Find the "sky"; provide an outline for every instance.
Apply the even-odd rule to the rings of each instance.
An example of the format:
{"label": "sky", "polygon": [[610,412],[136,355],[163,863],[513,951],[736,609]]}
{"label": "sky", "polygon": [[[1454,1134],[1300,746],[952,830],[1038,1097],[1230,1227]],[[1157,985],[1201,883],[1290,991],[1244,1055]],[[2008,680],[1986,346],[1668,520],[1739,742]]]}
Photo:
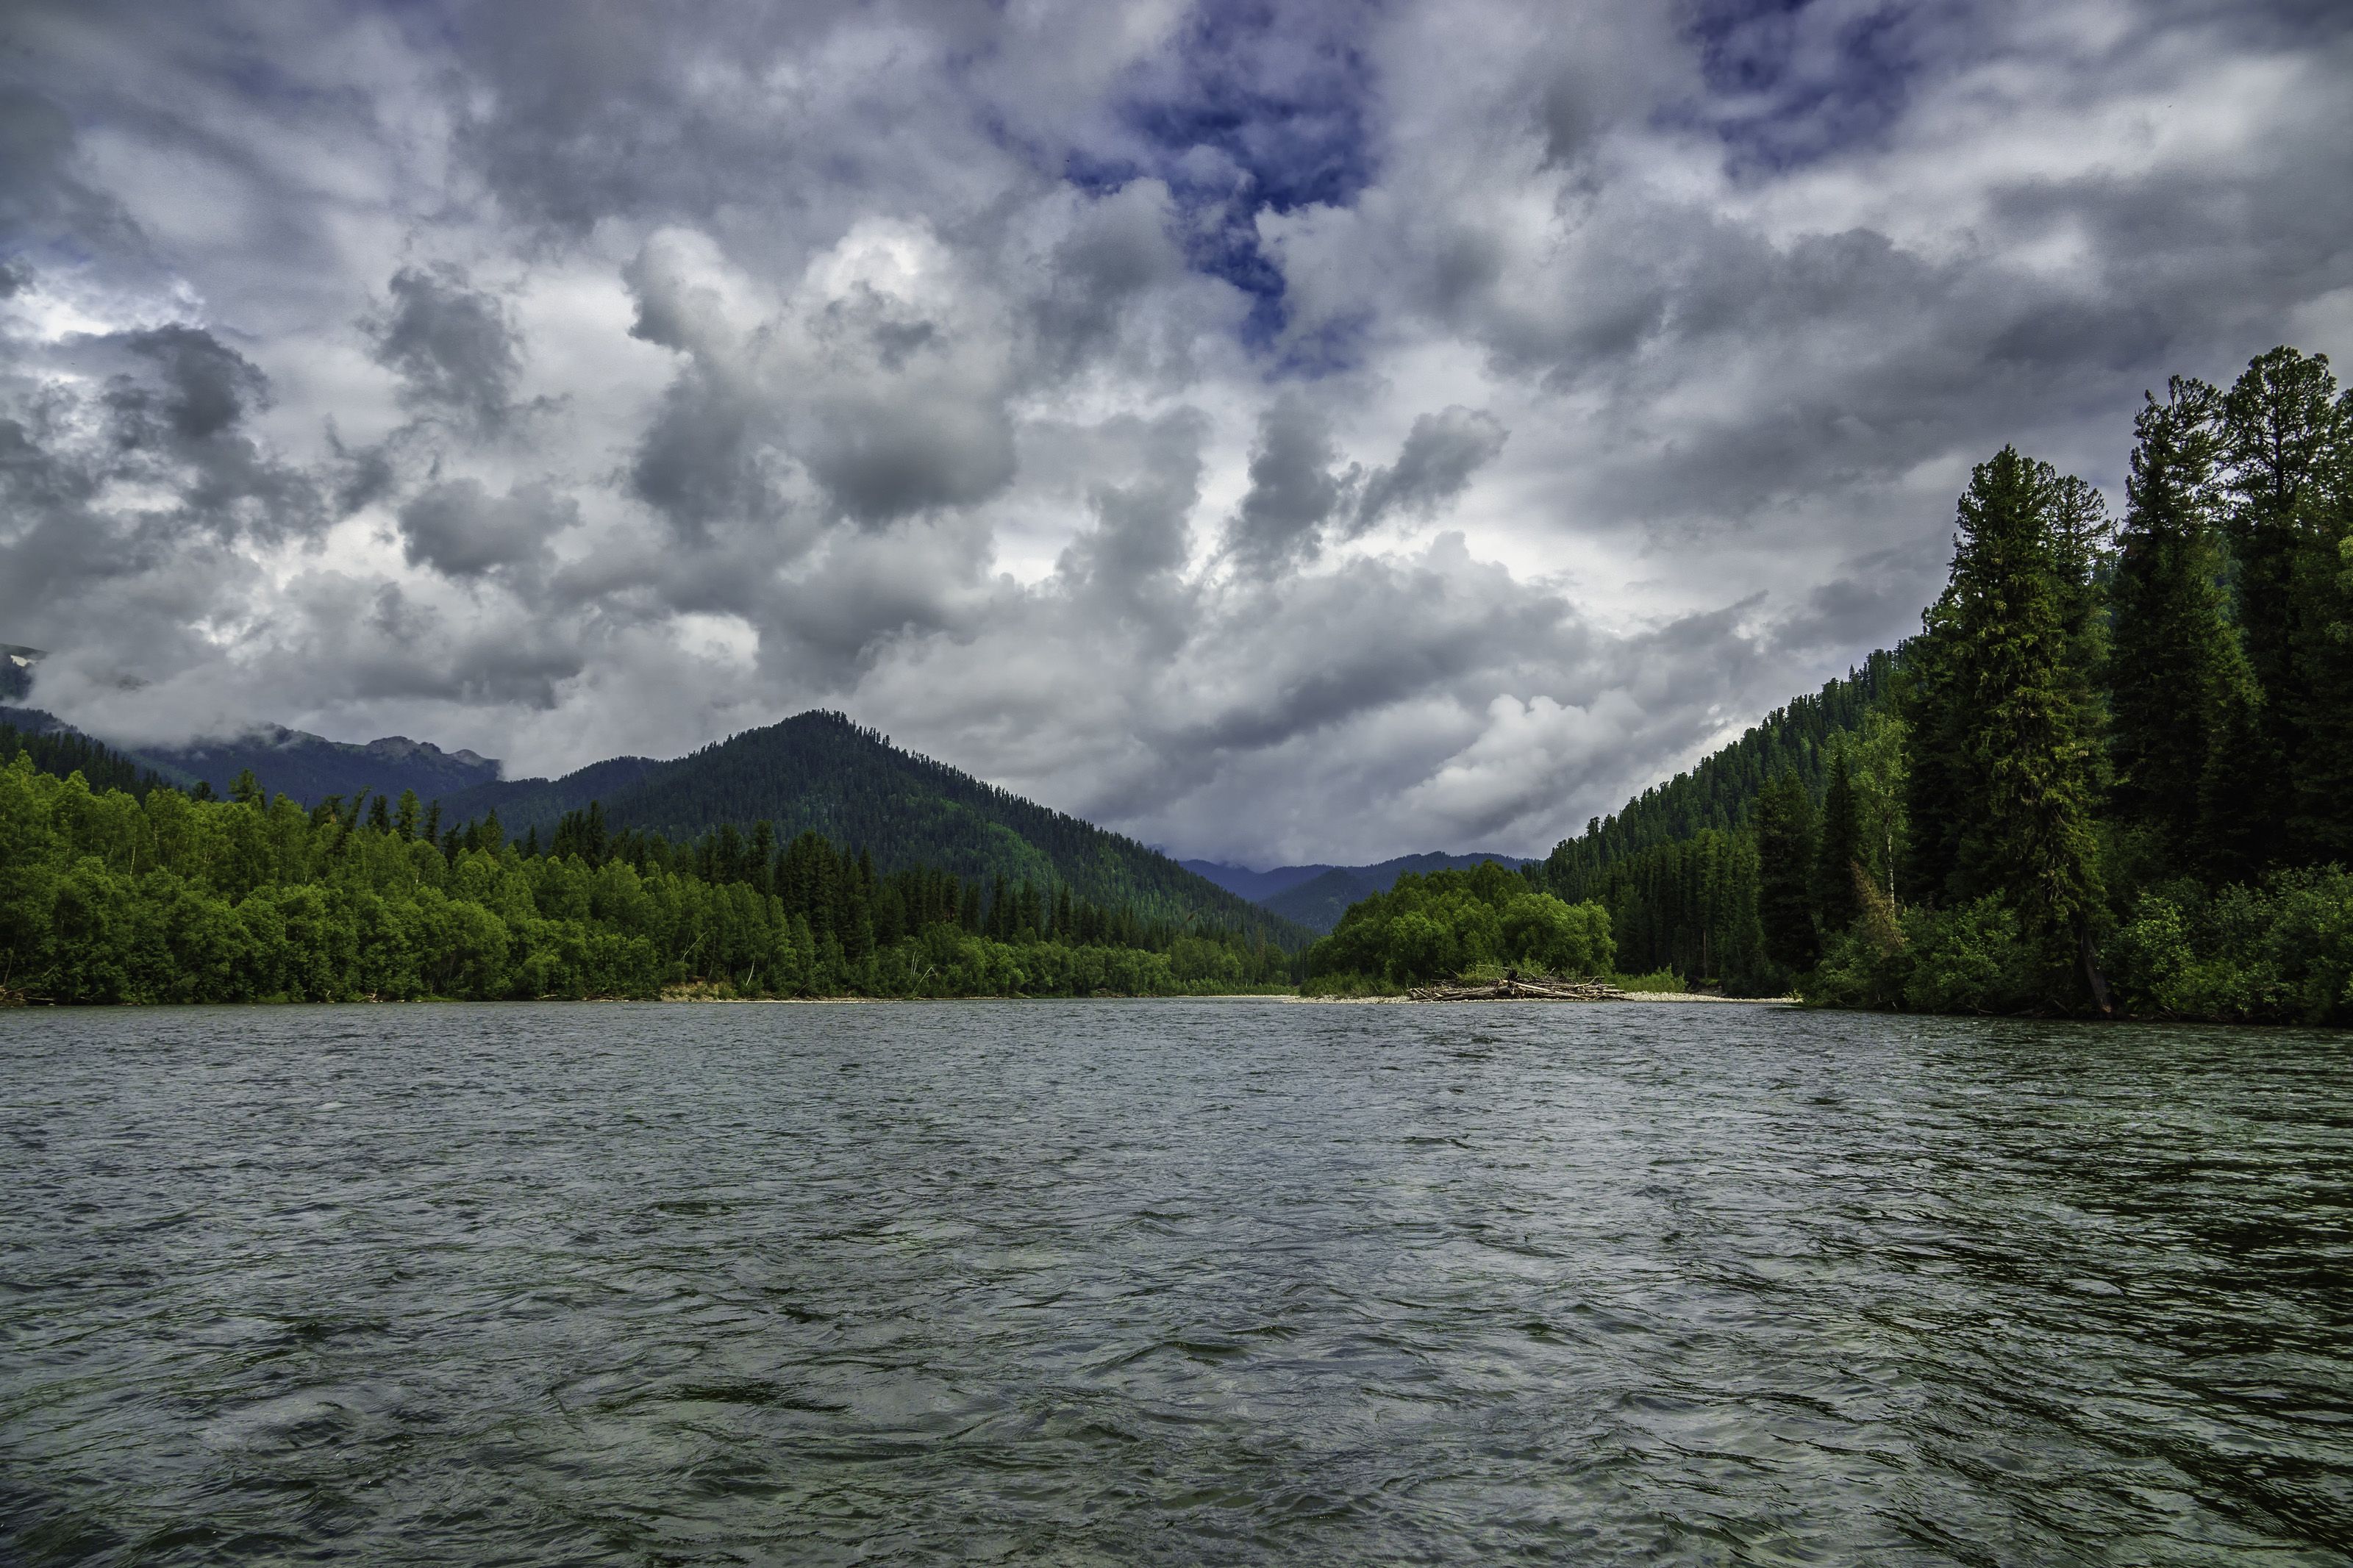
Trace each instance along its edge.
{"label": "sky", "polygon": [[2353,353],[2353,8],[2331,0],[1723,0],[1354,5],[1004,0],[990,4],[16,4],[0,19],[0,641],[47,648],[34,700],[100,734],[154,744],[275,721],[350,741],[399,732],[548,774],[624,752],[665,757],[815,706],[840,710],[902,745],[1172,851],[1260,865],[1472,848],[1535,854],[1915,626],[1942,579],[1968,469],[2009,441],[2120,495],[2135,408],[2172,373],[2225,380],[2266,348]]}

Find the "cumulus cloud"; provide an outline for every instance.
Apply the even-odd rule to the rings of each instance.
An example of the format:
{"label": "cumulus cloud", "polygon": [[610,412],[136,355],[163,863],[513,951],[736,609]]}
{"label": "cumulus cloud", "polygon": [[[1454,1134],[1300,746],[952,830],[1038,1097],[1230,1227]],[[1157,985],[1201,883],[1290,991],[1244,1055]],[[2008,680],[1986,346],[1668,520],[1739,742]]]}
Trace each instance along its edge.
{"label": "cumulus cloud", "polygon": [[1362,533],[1395,513],[1428,519],[1436,515],[1463,494],[1477,470],[1494,459],[1504,448],[1507,433],[1493,415],[1456,405],[1416,419],[1395,462],[1369,475],[1358,501],[1351,533]]}
{"label": "cumulus cloud", "polygon": [[1246,858],[1369,858],[1432,847],[1534,851],[1908,628],[1942,572],[1967,465],[2010,439],[2114,489],[2138,394],[2175,370],[2221,378],[2278,341],[2345,354],[2353,236],[2336,150],[2353,142],[2353,19],[2328,6],[2192,0],[1639,5],[1229,5],[1211,3],[717,6],[125,7],[35,1],[12,12],[0,72],[0,640],[49,647],[37,699],[126,738],[282,721],[355,739],[399,730],[546,771],[626,751],[667,752],[823,702],[997,781],[1178,850]]}
{"label": "cumulus cloud", "polygon": [[461,270],[445,265],[429,268],[402,268],[390,278],[388,307],[370,323],[376,362],[396,373],[401,381],[401,400],[414,407],[493,431],[504,426],[512,415],[512,397],[521,369],[521,348],[503,306],[494,296],[468,287]]}
{"label": "cumulus cloud", "polygon": [[492,496],[478,479],[465,478],[430,485],[399,508],[399,525],[406,558],[411,565],[427,564],[452,578],[476,578],[498,567],[513,567],[545,559],[550,537],[578,521],[577,503],[542,484],[520,485],[502,496]]}

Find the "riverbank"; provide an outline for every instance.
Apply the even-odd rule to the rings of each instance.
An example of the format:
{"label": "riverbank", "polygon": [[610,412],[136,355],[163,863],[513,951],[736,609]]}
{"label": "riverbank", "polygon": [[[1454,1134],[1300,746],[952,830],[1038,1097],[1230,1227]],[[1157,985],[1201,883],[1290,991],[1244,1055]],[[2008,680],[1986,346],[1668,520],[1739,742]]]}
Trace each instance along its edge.
{"label": "riverbank", "polygon": [[[1112,1001],[1264,1002],[1321,1005],[1430,1005],[1448,1001],[1406,995],[1308,995],[1293,991],[1076,996],[980,994],[976,995],[910,996],[841,995],[789,997],[726,995],[708,987],[681,986],[668,989],[657,999],[665,1003],[813,1005],[877,1005],[919,1002],[974,1002]],[[1623,1002],[1789,1006],[1800,1005],[1797,997],[1733,997],[1707,993],[1678,992],[1620,992],[1599,997],[1520,996],[1481,999],[1546,1003]]]}

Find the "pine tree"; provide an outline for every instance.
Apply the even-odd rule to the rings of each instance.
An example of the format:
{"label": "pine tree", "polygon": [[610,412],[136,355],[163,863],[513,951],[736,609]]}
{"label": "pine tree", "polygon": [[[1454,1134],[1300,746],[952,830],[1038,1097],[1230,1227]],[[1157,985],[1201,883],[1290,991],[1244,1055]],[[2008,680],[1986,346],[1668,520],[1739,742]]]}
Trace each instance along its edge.
{"label": "pine tree", "polygon": [[413,788],[405,788],[399,798],[393,816],[392,830],[403,841],[414,840],[417,834],[421,804]]}
{"label": "pine tree", "polygon": [[2309,547],[2307,494],[2336,437],[2335,383],[2325,355],[2306,356],[2283,346],[2255,358],[2224,399],[2224,426],[2232,501],[2227,519],[2242,644],[2260,701],[2250,726],[2259,753],[2236,771],[2254,791],[2238,803],[2252,840],[2250,860],[2267,867],[2288,857],[2288,821],[2294,811],[2301,734],[2314,695],[2306,689],[2307,660],[2299,657],[2295,584],[2299,563]]}
{"label": "pine tree", "polygon": [[1904,780],[1904,809],[1910,826],[1902,876],[1914,899],[1932,907],[1952,900],[1959,876],[1960,837],[1967,816],[1965,795],[1968,782],[1958,652],[1957,595],[1951,584],[1923,614],[1921,633],[1905,645],[1893,695],[1909,740],[1909,766]]}
{"label": "pine tree", "polygon": [[1864,852],[1858,805],[1846,748],[1841,745],[1833,754],[1831,780],[1825,792],[1812,876],[1812,904],[1817,928],[1824,939],[1841,935],[1852,926],[1861,909],[1855,879],[1863,863]]}
{"label": "pine tree", "polygon": [[2353,388],[2338,395],[2328,445],[2300,505],[2301,548],[2294,586],[2295,684],[2305,701],[2292,784],[2295,796],[2289,833],[2295,860],[2353,864]]}
{"label": "pine tree", "polygon": [[1958,704],[1959,759],[1967,773],[1955,880],[1965,898],[1993,894],[2004,899],[2056,961],[2073,950],[2094,1000],[2105,1006],[2105,983],[2093,961],[2091,922],[2102,899],[2091,816],[2092,757],[2071,692],[2064,595],[2052,528],[2052,488],[2042,470],[2009,447],[1975,469],[1958,509],[1958,535],[1950,586],[1953,594],[1952,695]]}
{"label": "pine tree", "polygon": [[2174,378],[2163,404],[2150,396],[2136,423],[2137,440],[2126,485],[2127,509],[2114,584],[2112,693],[2115,793],[2120,812],[2156,829],[2183,868],[2198,868],[2204,858],[2197,853],[2216,781],[2229,776],[2232,753],[2222,745],[2235,712],[2253,700],[2223,593],[2215,482],[2221,449],[2220,395],[2206,384]]}
{"label": "pine tree", "polygon": [[1756,824],[1759,871],[1758,910],[1764,950],[1772,962],[1789,971],[1811,970],[1819,954],[1809,889],[1814,863],[1813,812],[1810,798],[1794,773],[1783,772],[1768,780],[1757,796]]}

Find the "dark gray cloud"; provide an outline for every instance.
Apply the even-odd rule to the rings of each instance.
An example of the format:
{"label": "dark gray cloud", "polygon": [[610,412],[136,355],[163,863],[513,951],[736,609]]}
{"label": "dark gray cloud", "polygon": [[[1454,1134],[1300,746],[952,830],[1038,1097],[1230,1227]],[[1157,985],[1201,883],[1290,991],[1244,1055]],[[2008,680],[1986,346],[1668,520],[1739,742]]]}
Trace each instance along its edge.
{"label": "dark gray cloud", "polygon": [[501,496],[493,496],[478,479],[466,478],[430,485],[399,508],[399,523],[406,557],[411,564],[426,564],[453,578],[477,578],[498,567],[513,567],[544,562],[552,536],[579,522],[578,504],[541,483],[520,486]]}
{"label": "dark gray cloud", "polygon": [[2353,143],[2353,16],[2306,0],[1599,5],[1568,26],[1538,0],[1423,5],[652,5],[147,7],[35,0],[0,26],[0,639],[52,648],[41,696],[127,733],[280,721],[354,737],[401,731],[543,768],[689,745],[822,701],[1000,782],[1180,849],[1280,859],[1547,843],[1914,624],[1948,555],[1953,499],[1971,462],[2008,440],[2113,488],[2140,391],[2176,371],[2221,379],[2274,342],[2353,351],[2353,230],[2339,150]]}
{"label": "dark gray cloud", "polygon": [[502,304],[495,296],[469,287],[462,270],[444,265],[426,268],[404,268],[394,273],[387,286],[390,303],[369,322],[376,361],[400,377],[402,401],[423,412],[464,421],[484,430],[498,430],[512,417],[513,391],[522,367],[520,343]]}
{"label": "dark gray cloud", "polygon": [[1243,570],[1253,573],[1282,570],[1312,559],[1320,552],[1322,531],[1347,504],[1362,477],[1357,468],[1337,468],[1340,456],[1326,411],[1296,394],[1280,398],[1261,415],[1248,466],[1249,489],[1229,526],[1228,546]]}
{"label": "dark gray cloud", "polygon": [[1504,448],[1508,432],[1491,414],[1457,405],[1416,419],[1395,463],[1374,471],[1365,481],[1350,531],[1358,535],[1396,513],[1427,520],[1440,513],[1463,493],[1476,471],[1494,459]]}

